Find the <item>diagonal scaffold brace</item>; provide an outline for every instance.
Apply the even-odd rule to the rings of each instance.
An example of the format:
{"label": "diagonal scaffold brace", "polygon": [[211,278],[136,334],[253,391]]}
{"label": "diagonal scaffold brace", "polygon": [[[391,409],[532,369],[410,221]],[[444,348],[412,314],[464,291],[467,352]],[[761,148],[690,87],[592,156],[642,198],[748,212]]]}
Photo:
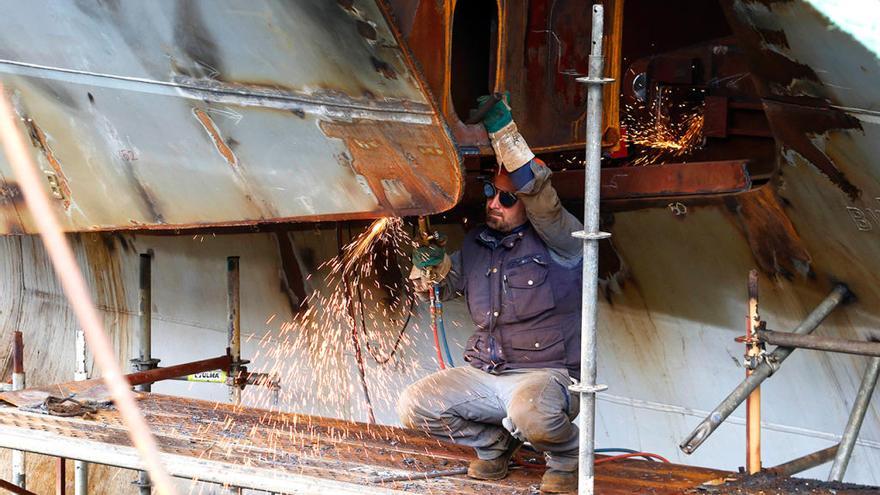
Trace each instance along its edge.
{"label": "diagonal scaffold brace", "polygon": [[[762,382],[771,376],[796,348],[788,347],[777,347],[774,351],[766,355],[764,359],[757,365],[750,375],[737,386],[681,443],[679,447],[685,454],[692,454],[733,412],[754,391],[760,386]],[[824,320],[827,316],[850,296],[850,291],[844,284],[838,284],[832,290],[792,333],[803,335],[811,334]]]}
{"label": "diagonal scaffold brace", "polygon": [[580,394],[579,463],[579,475],[578,486],[580,495],[593,495],[594,489],[595,425],[596,393],[608,388],[603,385],[597,385],[596,343],[598,307],[598,244],[601,239],[608,238],[611,234],[599,231],[600,223],[599,209],[602,125],[602,87],[614,79],[603,78],[604,66],[603,46],[604,12],[602,4],[594,4],[592,8],[591,43],[588,77],[576,79],[588,86],[586,114],[586,122],[584,230],[572,233],[573,237],[583,239],[583,257],[581,341],[581,382],[571,386],[570,391]]}

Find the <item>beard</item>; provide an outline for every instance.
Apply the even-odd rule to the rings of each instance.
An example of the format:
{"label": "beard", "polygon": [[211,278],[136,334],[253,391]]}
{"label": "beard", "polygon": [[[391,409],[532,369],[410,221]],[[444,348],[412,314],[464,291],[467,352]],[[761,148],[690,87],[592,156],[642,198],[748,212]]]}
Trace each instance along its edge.
{"label": "beard", "polygon": [[492,209],[486,208],[486,224],[491,228],[500,232],[508,232],[513,229],[508,220],[505,220],[503,212],[497,209]]}

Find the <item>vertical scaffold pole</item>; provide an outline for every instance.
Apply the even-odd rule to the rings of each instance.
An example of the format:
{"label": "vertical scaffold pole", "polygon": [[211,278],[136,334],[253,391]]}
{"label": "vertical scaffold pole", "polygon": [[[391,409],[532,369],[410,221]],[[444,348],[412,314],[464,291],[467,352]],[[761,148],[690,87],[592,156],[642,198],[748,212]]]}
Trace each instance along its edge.
{"label": "vertical scaffold pole", "polygon": [[230,375],[229,401],[238,406],[241,400],[241,389],[238,385],[240,380],[241,350],[240,305],[240,276],[239,265],[240,257],[231,255],[227,260],[227,321],[228,345],[230,349],[232,358],[232,367]]}
{"label": "vertical scaffold pole", "polygon": [[[228,347],[232,357],[232,362],[228,378],[229,382],[229,399],[231,403],[237,406],[241,404],[241,387],[243,370],[241,356],[240,295],[240,256],[228,256],[227,261],[227,325]],[[240,488],[233,486],[227,486],[225,492],[230,495],[238,495],[243,492]]]}
{"label": "vertical scaffold pole", "polygon": [[591,48],[590,52],[588,77],[576,79],[588,85],[586,119],[585,193],[584,216],[584,230],[571,235],[583,239],[583,280],[581,334],[581,381],[569,388],[580,395],[579,464],[579,495],[594,495],[594,446],[596,393],[608,387],[597,385],[596,343],[598,300],[598,241],[611,235],[599,230],[599,216],[602,121],[602,97],[603,85],[613,80],[604,78],[603,35],[604,13],[602,4],[594,4],[592,8]]}
{"label": "vertical scaffold pole", "polygon": [[[761,472],[761,392],[759,384],[749,395],[747,399],[747,422],[746,426],[747,438],[746,466],[749,474],[753,475]],[[758,310],[758,274],[756,270],[751,270],[749,274],[748,288],[749,300],[748,319],[746,333],[746,377],[750,376],[757,365],[762,354],[762,347],[756,336],[757,332],[761,326],[761,322]]]}
{"label": "vertical scaffold pole", "polygon": [[[14,334],[12,354],[13,361],[12,390],[23,390],[26,386],[26,377],[23,364],[24,358],[23,334],[19,331],[15,331]],[[21,488],[26,488],[25,453],[22,451],[12,450],[12,483]]]}
{"label": "vertical scaffold pole", "polygon": [[[78,326],[76,331],[75,346],[75,372],[74,377],[75,381],[83,381],[88,379],[87,364],[87,350],[84,330]],[[74,491],[75,495],[86,495],[88,492],[88,462],[77,460],[74,463]]]}
{"label": "vertical scaffold pole", "polygon": [[[151,249],[139,256],[139,308],[140,318],[137,341],[138,350],[136,358],[132,359],[133,368],[138,371],[143,371],[154,369],[158,366],[159,360],[152,357],[152,286],[151,265],[153,254]],[[152,491],[152,483],[147,472],[141,470],[134,484],[138,486],[140,495],[150,495]],[[151,384],[137,385],[134,389],[141,392],[151,392]]]}

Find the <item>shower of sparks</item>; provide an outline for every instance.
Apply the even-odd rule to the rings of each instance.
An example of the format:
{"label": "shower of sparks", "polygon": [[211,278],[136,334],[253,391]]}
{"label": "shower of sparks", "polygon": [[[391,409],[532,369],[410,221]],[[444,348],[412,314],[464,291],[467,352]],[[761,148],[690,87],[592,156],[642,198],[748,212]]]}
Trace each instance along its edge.
{"label": "shower of sparks", "polygon": [[694,107],[681,104],[675,109],[678,117],[671,117],[669,111],[654,112],[648,111],[643,107],[626,106],[624,120],[626,128],[626,138],[628,142],[639,147],[639,156],[634,160],[633,165],[650,165],[673,158],[680,157],[701,147],[703,142],[702,134],[704,119],[702,106]]}
{"label": "shower of sparks", "polygon": [[[397,402],[400,382],[413,381],[424,372],[415,353],[405,351],[412,343],[412,337],[420,333],[418,325],[409,320],[414,307],[414,296],[405,277],[401,281],[387,276],[389,272],[406,274],[409,266],[397,260],[410,258],[408,252],[413,243],[401,218],[383,218],[376,221],[342,248],[339,255],[320,265],[310,281],[313,290],[307,300],[308,309],[297,314],[292,321],[278,322],[277,314],[269,316],[265,323],[278,330],[269,332],[259,341],[260,349],[248,359],[270,363],[269,369],[258,370],[279,381],[282,387],[249,386],[244,397],[248,405],[273,411],[288,411],[349,419],[364,419],[365,407],[354,353],[353,332],[357,332],[367,373],[366,379],[374,409],[383,410]],[[313,441],[308,434],[298,433],[297,423],[280,424],[266,412],[260,418],[258,427],[238,423],[231,417],[205,425],[205,429],[234,440],[233,445],[246,445],[252,442],[265,443],[267,434],[272,438],[286,438],[309,444]]]}
{"label": "shower of sparks", "polygon": [[325,275],[307,300],[308,309],[290,321],[280,324],[280,334],[271,339],[265,337],[261,344],[263,358],[278,364],[269,373],[283,377],[283,390],[278,405],[281,410],[302,410],[307,407],[323,414],[348,417],[362,410],[363,398],[356,369],[352,332],[357,332],[365,363],[369,370],[367,377],[369,391],[375,407],[396,400],[398,391],[388,389],[404,369],[418,370],[417,366],[407,366],[399,349],[408,345],[410,337],[403,329],[413,308],[411,291],[406,287],[406,279],[390,283],[382,280],[381,273],[392,267],[405,273],[401,268],[389,265],[409,256],[404,249],[413,244],[400,218],[382,218],[374,222],[363,232],[342,248],[341,253],[318,267],[317,273]]}

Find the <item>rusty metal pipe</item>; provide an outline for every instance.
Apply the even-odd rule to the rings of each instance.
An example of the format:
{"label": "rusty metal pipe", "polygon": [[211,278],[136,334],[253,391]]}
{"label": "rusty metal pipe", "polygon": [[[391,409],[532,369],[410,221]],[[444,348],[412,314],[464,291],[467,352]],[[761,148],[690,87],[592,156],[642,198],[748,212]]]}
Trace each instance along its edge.
{"label": "rusty metal pipe", "polygon": [[56,495],[66,495],[66,458],[58,457],[56,460],[56,487],[55,491]]}
{"label": "rusty metal pipe", "polygon": [[[12,359],[13,361],[12,390],[23,390],[26,386],[26,377],[24,369],[24,349],[22,332],[16,330],[13,335]],[[26,488],[26,461],[24,451],[13,450],[11,455],[12,467],[12,480],[15,485],[23,489]]]}
{"label": "rusty metal pipe", "polygon": [[19,331],[15,331],[14,333],[12,354],[13,366],[13,374],[24,374],[23,341],[23,334]]}
{"label": "rusty metal pipe", "polygon": [[842,482],[849,462],[861,427],[880,375],[880,357],[872,357],[866,369],[854,404],[837,452],[829,476],[828,481]]}
{"label": "rusty metal pipe", "polygon": [[[761,389],[758,385],[747,397],[747,410],[746,431],[747,441],[746,464],[747,472],[751,475],[761,472]],[[761,355],[762,349],[760,345],[754,338],[761,323],[758,308],[758,275],[756,270],[750,270],[748,283],[749,301],[748,318],[746,340],[746,355],[751,364]],[[746,377],[750,376],[753,372],[752,366],[748,366],[746,370]]]}
{"label": "rusty metal pipe", "polygon": [[777,476],[788,477],[826,463],[832,460],[838,451],[839,445],[835,445],[801,457],[800,457],[779,465],[766,469],[765,472]]}
{"label": "rusty metal pipe", "polygon": [[0,489],[4,489],[14,494],[19,495],[38,495],[35,493],[27,490],[5,480],[0,479]]}
{"label": "rusty metal pipe", "polygon": [[132,386],[144,385],[206,371],[221,369],[229,369],[232,362],[232,357],[228,354],[223,356],[166,367],[133,373],[125,376],[125,377]]}
{"label": "rusty metal pipe", "polygon": [[[687,454],[693,453],[748,396],[765,380],[775,372],[781,364],[796,349],[788,347],[779,347],[767,355],[766,359],[759,364],[750,376],[745,379],[685,438],[679,446],[682,451]],[[807,317],[793,332],[799,334],[808,334],[815,330],[829,314],[843,302],[850,293],[847,287],[841,283],[833,288],[831,292]]]}
{"label": "rusty metal pipe", "polygon": [[765,330],[758,332],[758,338],[766,343],[786,347],[811,349],[832,352],[875,357],[880,357],[880,342],[860,341],[813,335],[802,335],[786,332],[781,332]]}

